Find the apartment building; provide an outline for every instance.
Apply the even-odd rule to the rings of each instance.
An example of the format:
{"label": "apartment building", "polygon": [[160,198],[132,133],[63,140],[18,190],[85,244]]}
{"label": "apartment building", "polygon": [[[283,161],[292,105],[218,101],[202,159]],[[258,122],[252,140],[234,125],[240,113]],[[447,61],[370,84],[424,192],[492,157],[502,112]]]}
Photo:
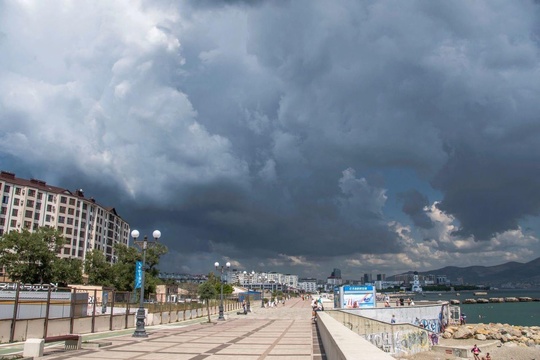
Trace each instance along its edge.
{"label": "apartment building", "polygon": [[114,263],[118,260],[114,250],[114,245],[119,243],[128,246],[130,229],[129,224],[120,217],[114,208],[101,206],[92,198],[86,198],[82,190],[70,191],[66,189],[50,185],[41,180],[17,178],[13,172],[0,171],[0,195],[2,200],[0,212],[0,236],[14,230],[19,231],[24,228],[34,232],[38,227],[49,226],[57,229],[62,232],[66,240],[66,244],[57,256],[64,258],[76,258],[84,260],[87,252],[94,249],[102,251],[109,263]]}

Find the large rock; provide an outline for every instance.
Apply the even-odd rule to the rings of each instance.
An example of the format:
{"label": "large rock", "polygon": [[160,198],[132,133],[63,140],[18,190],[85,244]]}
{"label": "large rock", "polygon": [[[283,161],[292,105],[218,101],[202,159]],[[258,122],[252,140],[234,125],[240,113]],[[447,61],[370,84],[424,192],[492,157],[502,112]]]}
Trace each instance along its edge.
{"label": "large rock", "polygon": [[474,335],[473,331],[470,329],[466,327],[461,327],[453,334],[454,339],[468,339],[473,337]]}
{"label": "large rock", "polygon": [[483,341],[487,339],[485,335],[481,334],[476,334],[475,337],[478,341],[479,340]]}
{"label": "large rock", "polygon": [[453,338],[453,333],[448,331],[445,331],[442,336],[445,339],[449,339]]}
{"label": "large rock", "polygon": [[509,333],[514,337],[521,337],[522,335],[521,331],[519,331],[521,330],[517,328],[514,328],[510,329]]}

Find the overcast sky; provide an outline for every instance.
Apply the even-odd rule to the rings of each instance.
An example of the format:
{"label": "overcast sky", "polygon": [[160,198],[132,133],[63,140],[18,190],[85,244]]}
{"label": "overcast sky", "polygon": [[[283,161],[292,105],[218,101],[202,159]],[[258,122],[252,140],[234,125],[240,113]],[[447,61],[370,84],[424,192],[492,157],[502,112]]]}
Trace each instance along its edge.
{"label": "overcast sky", "polygon": [[239,270],[273,271],[323,278],[339,267],[345,279],[359,279],[365,272],[393,274],[411,270],[425,271],[445,266],[494,265],[510,261],[527,262],[540,257],[540,1],[436,1],[82,1],[0,1],[0,168],[23,178],[36,178],[73,190],[80,188],[104,206],[113,206],[128,223],[144,235],[158,229],[170,251],[160,264],[163,271],[195,274],[212,272],[214,262],[230,261]]}

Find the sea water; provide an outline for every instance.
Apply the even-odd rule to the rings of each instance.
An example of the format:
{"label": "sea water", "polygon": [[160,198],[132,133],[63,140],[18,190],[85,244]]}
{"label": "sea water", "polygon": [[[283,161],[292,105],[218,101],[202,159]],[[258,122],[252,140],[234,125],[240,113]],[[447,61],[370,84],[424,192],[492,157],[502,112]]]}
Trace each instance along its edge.
{"label": "sea water", "polygon": [[467,323],[498,323],[525,326],[540,326],[540,302],[491,303],[481,304],[462,304],[465,299],[491,298],[522,297],[540,298],[540,289],[526,289],[520,290],[512,289],[506,290],[503,289],[499,290],[487,290],[487,295],[473,295],[474,291],[460,291],[458,296],[456,292],[436,292],[424,293],[424,296],[420,295],[415,295],[414,300],[420,304],[422,300],[460,300],[460,304],[461,312],[466,315],[466,319]]}

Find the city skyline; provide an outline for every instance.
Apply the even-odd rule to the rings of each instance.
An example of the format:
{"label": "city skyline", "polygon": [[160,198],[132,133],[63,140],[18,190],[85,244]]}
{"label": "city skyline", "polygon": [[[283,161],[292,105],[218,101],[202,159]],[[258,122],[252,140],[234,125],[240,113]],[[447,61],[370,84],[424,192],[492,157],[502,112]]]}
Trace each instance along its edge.
{"label": "city skyline", "polygon": [[257,2],[235,1],[145,1],[47,2],[33,0],[3,2],[0,6],[0,132],[0,170],[68,189],[82,189],[86,195],[114,207],[126,222],[143,236],[158,228],[169,251],[159,264],[162,272],[210,273],[216,260],[246,271],[272,269],[301,276],[325,277],[336,267],[344,278],[360,278],[369,271],[388,275],[453,266],[492,265],[513,261],[525,263],[540,257],[540,127],[538,94],[540,90],[539,3],[534,1],[420,2],[323,1]]}

